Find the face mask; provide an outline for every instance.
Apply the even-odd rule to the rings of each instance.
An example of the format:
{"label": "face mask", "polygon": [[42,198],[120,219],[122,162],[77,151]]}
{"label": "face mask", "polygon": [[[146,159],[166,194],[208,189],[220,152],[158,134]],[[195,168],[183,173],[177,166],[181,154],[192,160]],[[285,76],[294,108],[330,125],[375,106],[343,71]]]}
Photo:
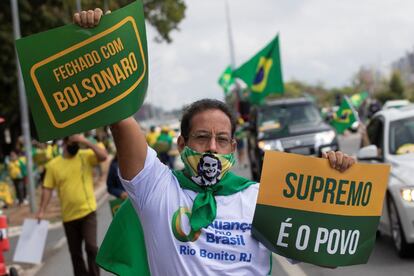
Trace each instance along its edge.
{"label": "face mask", "polygon": [[74,143],[66,146],[67,151],[71,156],[75,156],[77,153],[79,149],[79,145],[78,143]]}
{"label": "face mask", "polygon": [[207,152],[201,153],[197,152],[186,146],[180,155],[183,162],[185,166],[185,171],[195,183],[201,186],[209,186],[214,185],[219,182],[230,169],[235,162],[234,153],[226,154],[218,154]]}

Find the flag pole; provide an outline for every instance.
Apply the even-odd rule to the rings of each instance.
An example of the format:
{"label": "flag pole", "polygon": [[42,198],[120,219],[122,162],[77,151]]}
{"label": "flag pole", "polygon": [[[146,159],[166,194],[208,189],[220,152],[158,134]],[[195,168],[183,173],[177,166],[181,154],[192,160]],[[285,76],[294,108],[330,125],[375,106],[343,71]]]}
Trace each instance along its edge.
{"label": "flag pole", "polygon": [[[226,0],[225,3],[226,20],[227,26],[227,32],[229,45],[230,61],[230,66],[233,72],[236,66],[235,61],[235,54],[233,38],[230,16],[230,11],[229,7],[228,0]],[[235,92],[236,100],[235,104],[236,110],[239,114],[240,110],[240,86],[236,79],[235,82]]]}
{"label": "flag pole", "polygon": [[235,68],[235,56],[234,47],[232,30],[230,16],[228,1],[226,0],[225,3],[226,18],[227,28],[228,40],[229,44],[230,58],[230,65],[232,70],[236,69]]}
{"label": "flag pole", "polygon": [[104,13],[108,11],[109,9],[108,0],[104,0]]}

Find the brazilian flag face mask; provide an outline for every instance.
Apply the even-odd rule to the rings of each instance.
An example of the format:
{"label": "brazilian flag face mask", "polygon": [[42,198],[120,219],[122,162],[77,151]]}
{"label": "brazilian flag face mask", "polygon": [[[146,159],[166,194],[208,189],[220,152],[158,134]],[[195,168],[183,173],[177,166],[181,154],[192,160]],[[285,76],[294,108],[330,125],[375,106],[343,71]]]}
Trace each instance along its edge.
{"label": "brazilian flag face mask", "polygon": [[181,153],[181,158],[185,166],[185,172],[192,180],[192,181],[200,186],[211,186],[217,184],[226,174],[231,168],[235,162],[234,153],[226,154],[219,154],[208,152],[201,153],[193,150],[186,145],[184,149]]}

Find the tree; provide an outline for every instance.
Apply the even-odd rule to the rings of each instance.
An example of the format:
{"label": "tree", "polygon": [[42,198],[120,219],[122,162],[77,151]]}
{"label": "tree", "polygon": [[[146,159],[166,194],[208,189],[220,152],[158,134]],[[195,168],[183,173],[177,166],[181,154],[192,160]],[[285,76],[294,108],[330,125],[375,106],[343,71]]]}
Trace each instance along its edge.
{"label": "tree", "polygon": [[[0,116],[6,118],[6,127],[11,128],[13,141],[20,132],[19,103],[17,88],[17,83],[16,64],[12,23],[10,0],[2,0],[0,3],[0,101]],[[46,0],[18,0],[19,7],[21,31],[22,37],[67,24],[71,22],[73,13],[76,9],[76,1]],[[154,26],[158,32],[156,39],[157,42],[172,42],[171,32],[178,29],[179,23],[184,19],[185,15],[186,6],[183,0],[143,0],[145,17],[148,23]],[[82,9],[89,9],[97,7],[103,8],[104,4],[104,0],[82,0]],[[126,0],[111,1],[107,0],[110,9],[115,10],[134,1]],[[2,143],[3,135],[0,135],[0,148]]]}
{"label": "tree", "polygon": [[395,97],[400,99],[404,98],[404,86],[399,72],[398,71],[394,71],[391,78],[389,85],[389,89],[391,93],[395,95]]}
{"label": "tree", "polygon": [[[158,36],[155,38],[157,42],[165,41],[169,43],[172,41],[171,34],[172,30],[178,30],[179,23],[184,19],[185,15],[186,6],[183,0],[142,0],[144,7],[144,14],[148,23],[155,27],[158,32]],[[101,7],[103,10],[104,4],[104,0],[82,0],[82,9],[92,9],[96,7]],[[109,9],[111,10],[115,10],[135,1],[136,0],[123,0],[111,1],[107,0]]]}
{"label": "tree", "polygon": [[[385,79],[383,81],[382,88],[375,94],[375,98],[381,102],[383,104],[387,101],[392,100],[401,99],[405,98],[405,88],[399,72],[395,70],[392,74],[391,78],[389,81]],[[409,99],[410,97],[410,87],[409,86],[407,92]]]}

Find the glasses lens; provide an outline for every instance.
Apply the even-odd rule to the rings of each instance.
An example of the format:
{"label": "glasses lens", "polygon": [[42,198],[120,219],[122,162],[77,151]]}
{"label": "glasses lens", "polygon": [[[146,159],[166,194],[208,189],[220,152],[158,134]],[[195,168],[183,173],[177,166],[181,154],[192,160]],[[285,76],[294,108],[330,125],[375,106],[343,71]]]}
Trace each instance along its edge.
{"label": "glasses lens", "polygon": [[[192,135],[191,135],[196,142],[200,144],[207,145],[209,142],[210,144],[211,139],[213,136],[211,133],[196,133]],[[226,147],[231,143],[232,139],[227,135],[217,135],[219,136],[214,136],[215,140],[218,146],[222,147]]]}

